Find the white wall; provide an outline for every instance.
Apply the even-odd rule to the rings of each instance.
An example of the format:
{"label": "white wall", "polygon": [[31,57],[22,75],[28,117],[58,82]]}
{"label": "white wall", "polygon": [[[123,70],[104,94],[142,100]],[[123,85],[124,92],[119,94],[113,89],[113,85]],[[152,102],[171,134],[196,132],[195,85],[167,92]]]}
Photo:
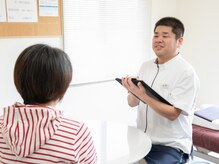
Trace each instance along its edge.
{"label": "white wall", "polygon": [[[152,0],[151,25],[148,25],[153,29],[153,25],[160,17],[167,16],[175,16],[180,18],[184,22],[186,29],[185,42],[182,50],[182,54],[195,68],[201,80],[201,89],[198,100],[198,105],[205,103],[210,103],[219,104],[217,97],[219,79],[217,76],[216,71],[218,66],[217,63],[219,56],[216,48],[218,47],[217,33],[217,29],[219,29],[219,24],[218,17],[219,13],[216,8],[219,4],[219,0],[164,0]],[[64,110],[64,113],[70,117],[85,119],[99,119],[120,121],[132,124],[135,122],[136,114],[136,110],[132,110],[127,104],[126,99],[127,92],[117,82],[107,82],[109,83],[96,84],[78,87],[70,87],[59,107],[59,108]],[[11,38],[12,39],[0,39],[0,72],[1,76],[0,91],[0,107],[9,105],[16,101],[20,101],[20,98],[14,87],[13,80],[13,71],[14,63],[18,55],[23,48],[35,42],[44,42],[62,48],[62,38],[19,38],[15,39]]]}
{"label": "white wall", "polygon": [[178,6],[178,1],[180,0],[152,0],[152,21],[151,25],[152,25],[151,29],[153,30],[154,29],[154,25],[157,21],[159,19],[162,17],[169,16],[176,16],[177,18],[178,14],[177,16]]}
{"label": "white wall", "polygon": [[218,38],[219,20],[218,18],[219,12],[218,8],[219,4],[219,0],[168,0],[152,0],[152,27],[159,17],[168,16],[174,16],[180,18],[185,25],[185,29],[184,44],[181,50],[182,55],[194,66],[200,79],[201,84],[201,88],[198,96],[197,105],[199,106],[203,104],[214,104],[219,105],[219,101],[217,95],[219,91],[219,77],[217,77],[218,64],[219,58],[219,54],[217,50],[218,46]]}
{"label": "white wall", "polygon": [[219,8],[219,0],[181,0],[179,6],[180,6],[179,10],[179,14],[181,18],[185,24],[186,28],[185,41],[183,49],[183,56],[192,63],[196,70],[199,76],[201,84],[201,89],[199,94],[198,101],[199,105],[204,104],[214,104],[219,105],[219,100],[218,96],[219,88],[219,78],[217,72],[219,69],[218,60],[219,62],[219,54],[218,50],[219,44],[218,38],[219,20],[218,18],[219,14],[218,6]]}
{"label": "white wall", "polygon": [[[65,112],[63,113],[69,117],[80,119],[90,119],[109,120],[113,120],[117,121],[126,122],[133,125],[135,124],[135,116],[136,110],[129,110],[126,100],[127,93],[125,89],[120,86],[120,84],[115,81],[106,83],[96,84],[78,87],[70,87],[65,96],[63,100],[58,107]],[[59,37],[45,38],[36,38],[33,37],[29,38],[0,38],[0,58],[1,56],[0,65],[1,80],[0,87],[0,98],[1,96],[0,106],[1,108],[12,104],[17,101],[22,102],[22,100],[20,96],[17,92],[13,82],[13,70],[15,62],[18,56],[23,49],[35,43],[44,43],[61,48],[63,48],[63,39]],[[2,110],[0,110],[0,114],[2,114]]]}
{"label": "white wall", "polygon": [[[20,95],[17,92],[14,85],[13,80],[13,71],[15,62],[18,56],[23,49],[35,43],[45,43],[61,48],[63,47],[62,39],[61,37],[41,38],[36,38],[32,37],[26,38],[22,37],[24,38],[0,38],[0,73],[1,77],[0,88],[0,108],[10,105],[17,101],[21,101]],[[2,113],[1,109],[0,111],[0,115]]]}

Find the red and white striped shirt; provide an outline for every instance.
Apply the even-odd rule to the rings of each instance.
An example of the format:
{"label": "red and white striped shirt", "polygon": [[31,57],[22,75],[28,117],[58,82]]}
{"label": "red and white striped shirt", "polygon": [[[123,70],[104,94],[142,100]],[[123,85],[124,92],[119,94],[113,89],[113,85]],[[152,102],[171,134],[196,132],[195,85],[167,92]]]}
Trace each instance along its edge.
{"label": "red and white striped shirt", "polygon": [[16,163],[20,164],[29,163],[38,163],[42,164],[49,163],[66,163],[77,164],[75,163],[84,164],[96,164],[97,161],[96,152],[90,132],[85,124],[74,120],[68,119],[63,117],[62,113],[58,111],[51,107],[36,106],[30,105],[24,105],[16,103],[15,105],[4,108],[4,113],[0,120],[0,163]]}

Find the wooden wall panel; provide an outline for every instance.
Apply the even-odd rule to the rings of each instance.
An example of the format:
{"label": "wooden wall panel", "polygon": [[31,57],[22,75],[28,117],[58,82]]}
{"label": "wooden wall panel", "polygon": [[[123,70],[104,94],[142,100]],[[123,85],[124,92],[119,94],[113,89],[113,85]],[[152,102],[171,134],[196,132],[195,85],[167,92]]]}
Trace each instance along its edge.
{"label": "wooden wall panel", "polygon": [[[39,12],[38,13],[38,22],[14,22],[1,22],[0,25],[0,37],[23,37],[28,36],[32,37],[37,36],[35,37],[44,36],[57,36],[62,35],[63,31],[62,30],[62,0],[59,0],[59,12],[58,17],[41,17],[39,16]],[[39,7],[40,6],[37,5],[38,8]]]}

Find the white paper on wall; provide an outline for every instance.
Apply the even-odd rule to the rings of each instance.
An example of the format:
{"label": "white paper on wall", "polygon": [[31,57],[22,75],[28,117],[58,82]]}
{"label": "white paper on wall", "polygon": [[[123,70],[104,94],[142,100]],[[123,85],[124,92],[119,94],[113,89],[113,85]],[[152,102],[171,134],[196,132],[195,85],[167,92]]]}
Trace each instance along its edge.
{"label": "white paper on wall", "polygon": [[6,22],[7,18],[6,20],[6,11],[5,4],[5,0],[0,0],[0,22]]}
{"label": "white paper on wall", "polygon": [[29,0],[7,0],[7,10],[8,16],[7,14],[8,20],[8,22],[36,22],[38,21],[37,14],[37,1]]}

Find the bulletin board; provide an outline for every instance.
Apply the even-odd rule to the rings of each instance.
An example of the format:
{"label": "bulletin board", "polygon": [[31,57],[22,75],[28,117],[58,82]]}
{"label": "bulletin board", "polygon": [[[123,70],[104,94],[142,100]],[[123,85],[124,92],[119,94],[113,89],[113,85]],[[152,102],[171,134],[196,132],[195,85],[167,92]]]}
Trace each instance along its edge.
{"label": "bulletin board", "polygon": [[[51,16],[39,16],[39,5],[37,5],[38,15],[38,21],[36,22],[1,22],[0,25],[0,37],[31,37],[50,36],[57,36],[62,35],[62,0],[58,0],[58,16],[55,17]],[[37,4],[39,4],[39,0],[37,0]]]}

